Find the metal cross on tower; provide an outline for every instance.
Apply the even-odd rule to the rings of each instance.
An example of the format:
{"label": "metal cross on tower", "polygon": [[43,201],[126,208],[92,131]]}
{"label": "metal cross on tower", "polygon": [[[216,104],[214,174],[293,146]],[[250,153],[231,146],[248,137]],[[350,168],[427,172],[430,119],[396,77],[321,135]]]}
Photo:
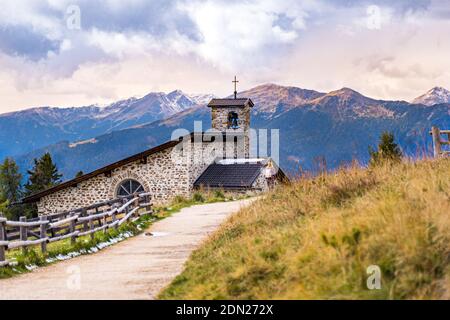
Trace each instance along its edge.
{"label": "metal cross on tower", "polygon": [[236,100],[237,96],[237,83],[239,82],[236,78],[236,76],[235,76],[233,81],[232,81],[234,84],[234,97]]}

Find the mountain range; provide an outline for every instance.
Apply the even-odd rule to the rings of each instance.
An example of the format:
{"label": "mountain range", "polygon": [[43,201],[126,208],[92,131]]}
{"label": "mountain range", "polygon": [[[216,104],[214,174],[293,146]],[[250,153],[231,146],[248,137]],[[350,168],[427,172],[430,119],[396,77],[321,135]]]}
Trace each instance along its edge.
{"label": "mountain range", "polygon": [[[131,98],[119,101],[103,107],[95,105],[69,108],[43,107],[33,108],[22,111],[0,114],[0,160],[6,156],[15,156],[29,152],[35,149],[50,145],[62,141],[76,141],[91,138],[106,133],[165,118],[199,104],[207,103],[213,96],[209,95],[188,95],[178,90],[166,94],[160,92],[150,93],[141,98]],[[13,132],[13,139],[10,138]]]}
{"label": "mountain range", "polygon": [[[345,88],[327,93],[273,84],[264,84],[239,93],[238,96],[251,98],[255,104],[252,113],[252,128],[280,129],[280,164],[288,173],[295,174],[300,169],[313,170],[324,161],[329,169],[356,159],[364,164],[368,159],[368,146],[376,144],[382,131],[392,131],[406,155],[430,154],[431,142],[428,132],[433,124],[442,128],[450,128],[450,99],[443,100],[447,91],[442,88],[435,88],[411,102],[401,101],[389,101],[373,99],[349,88]],[[170,139],[173,129],[184,128],[192,132],[194,120],[202,121],[204,130],[210,127],[210,110],[205,105],[213,95],[189,95],[179,91],[168,93],[151,93],[140,99],[134,98],[123,100],[105,107],[92,106],[76,108],[38,108],[0,115],[0,140],[2,144],[0,155],[13,155],[23,171],[31,167],[33,159],[49,151],[66,179],[70,179],[79,171],[87,172],[149,148]],[[8,132],[19,132],[12,143]]]}

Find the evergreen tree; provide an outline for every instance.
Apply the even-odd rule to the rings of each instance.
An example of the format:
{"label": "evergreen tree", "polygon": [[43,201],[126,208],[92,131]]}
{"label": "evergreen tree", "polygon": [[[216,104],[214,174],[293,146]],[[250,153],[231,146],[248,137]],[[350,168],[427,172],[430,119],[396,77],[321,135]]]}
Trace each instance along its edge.
{"label": "evergreen tree", "polygon": [[84,175],[83,171],[80,171],[76,173],[75,178],[79,177],[83,175]]}
{"label": "evergreen tree", "polygon": [[376,165],[387,162],[397,162],[401,161],[402,153],[399,147],[395,142],[395,139],[393,134],[389,132],[383,132],[380,139],[377,150],[375,150],[369,146],[370,161],[369,164],[372,165]]}
{"label": "evergreen tree", "polygon": [[34,159],[34,165],[32,169],[27,171],[29,176],[29,180],[25,186],[26,194],[29,195],[39,192],[54,186],[60,183],[62,175],[60,174],[49,153],[45,153],[40,159]]}
{"label": "evergreen tree", "polygon": [[2,164],[0,164],[0,191],[1,195],[11,203],[14,203],[19,201],[21,197],[21,184],[22,176],[19,171],[18,167],[14,160],[10,158],[6,158]]}
{"label": "evergreen tree", "polygon": [[14,206],[8,206],[10,205],[19,202],[22,195],[22,191],[21,184],[22,176],[19,171],[18,167],[14,160],[10,158],[6,158],[3,163],[0,164],[0,211],[4,213],[8,218],[12,219],[17,218],[20,214],[20,207]]}
{"label": "evergreen tree", "polygon": [[2,215],[7,218],[10,219],[11,219],[11,215],[8,210],[8,207],[9,201],[5,200],[0,194],[0,216]]}

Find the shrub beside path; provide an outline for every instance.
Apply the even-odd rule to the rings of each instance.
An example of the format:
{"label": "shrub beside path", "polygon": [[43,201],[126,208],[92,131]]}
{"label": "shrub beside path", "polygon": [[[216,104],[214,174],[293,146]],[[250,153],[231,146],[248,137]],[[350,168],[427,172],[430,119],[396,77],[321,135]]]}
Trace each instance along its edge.
{"label": "shrub beside path", "polygon": [[197,248],[208,235],[217,229],[220,224],[231,214],[237,211],[242,207],[250,204],[255,199],[246,199],[232,202],[224,202],[200,205],[185,208],[169,217],[153,224],[146,232],[103,250],[95,254],[82,256],[37,269],[32,272],[8,279],[0,280],[0,299],[153,299],[163,287],[169,284],[171,280],[183,270],[183,265],[193,250]]}

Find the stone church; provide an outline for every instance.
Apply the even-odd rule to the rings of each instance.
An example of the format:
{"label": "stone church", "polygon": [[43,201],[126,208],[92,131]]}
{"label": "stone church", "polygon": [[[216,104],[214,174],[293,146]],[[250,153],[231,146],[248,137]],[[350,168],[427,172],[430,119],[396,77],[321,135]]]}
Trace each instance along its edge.
{"label": "stone church", "polygon": [[71,210],[107,200],[136,193],[150,192],[153,204],[167,203],[177,195],[189,197],[193,191],[200,188],[209,189],[219,188],[225,191],[236,192],[264,192],[272,185],[288,179],[281,169],[269,158],[250,158],[250,141],[249,137],[251,109],[254,105],[250,98],[237,98],[235,93],[235,99],[212,99],[207,106],[211,109],[212,128],[205,132],[194,132],[169,141],[140,153],[136,154],[23,199],[23,203],[36,203],[40,214],[48,214]]}

